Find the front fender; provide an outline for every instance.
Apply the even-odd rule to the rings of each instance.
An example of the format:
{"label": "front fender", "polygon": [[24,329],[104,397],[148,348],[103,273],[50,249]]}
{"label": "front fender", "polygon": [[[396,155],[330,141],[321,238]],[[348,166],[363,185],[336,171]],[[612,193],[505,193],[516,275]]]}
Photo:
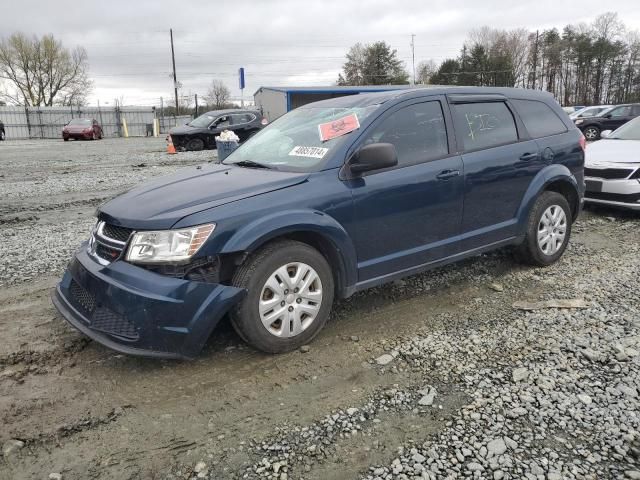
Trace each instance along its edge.
{"label": "front fender", "polygon": [[518,226],[518,231],[520,235],[525,235],[529,213],[538,196],[551,184],[558,181],[562,181],[572,186],[578,195],[580,191],[577,180],[573,174],[566,166],[559,164],[553,164],[544,168],[534,177],[525,193],[517,214]]}
{"label": "front fender", "polygon": [[261,217],[237,230],[222,246],[220,253],[234,253],[244,251],[253,251],[272,239],[293,233],[311,233],[321,236],[331,244],[339,261],[338,267],[342,286],[341,293],[344,297],[350,295],[357,280],[357,258],[355,248],[350,237],[341,224],[332,217],[320,211],[314,210],[289,210]]}

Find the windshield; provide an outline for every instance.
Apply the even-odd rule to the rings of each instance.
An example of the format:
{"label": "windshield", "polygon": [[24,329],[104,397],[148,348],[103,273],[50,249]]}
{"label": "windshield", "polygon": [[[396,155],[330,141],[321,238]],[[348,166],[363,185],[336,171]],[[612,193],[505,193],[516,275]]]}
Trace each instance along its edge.
{"label": "windshield", "polygon": [[207,128],[213,121],[216,117],[209,114],[204,114],[191,121],[188,125],[199,128]]}
{"label": "windshield", "polygon": [[72,119],[69,123],[68,125],[92,125],[92,121],[88,119]]}
{"label": "windshield", "polygon": [[640,140],[640,117],[636,117],[636,118],[626,123],[617,129],[608,136],[607,139],[634,140]]}
{"label": "windshield", "polygon": [[[332,152],[348,138],[353,136],[353,131],[358,129],[358,125],[376,109],[378,104],[364,107],[344,107],[340,108],[318,107],[310,107],[294,110],[279,118],[234,151],[223,163],[228,164],[258,164],[262,166],[279,170],[307,172],[316,170],[328,160]],[[321,134],[325,140],[321,140]]]}

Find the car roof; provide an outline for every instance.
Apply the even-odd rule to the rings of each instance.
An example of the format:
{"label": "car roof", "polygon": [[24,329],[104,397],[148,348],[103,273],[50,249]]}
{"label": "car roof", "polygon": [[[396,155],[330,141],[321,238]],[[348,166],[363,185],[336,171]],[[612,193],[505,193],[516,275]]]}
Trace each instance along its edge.
{"label": "car roof", "polygon": [[216,110],[208,111],[202,114],[203,115],[219,115],[237,113],[260,113],[255,110],[247,109],[223,109],[219,110]]}
{"label": "car roof", "polygon": [[502,95],[508,98],[521,99],[551,100],[555,102],[553,96],[547,92],[537,90],[503,87],[475,87],[453,86],[421,86],[419,87],[409,87],[405,89],[370,93],[362,93],[338,97],[307,104],[299,108],[310,108],[321,107],[338,108],[361,107],[385,103],[391,100],[403,98],[407,99],[429,95],[446,95],[450,94],[461,95]]}

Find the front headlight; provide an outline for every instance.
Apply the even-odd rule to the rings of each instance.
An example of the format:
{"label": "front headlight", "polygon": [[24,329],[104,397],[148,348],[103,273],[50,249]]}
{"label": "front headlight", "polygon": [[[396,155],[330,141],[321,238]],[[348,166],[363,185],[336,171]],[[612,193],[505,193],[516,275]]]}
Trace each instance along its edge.
{"label": "front headlight", "polygon": [[216,224],[207,224],[185,229],[160,231],[146,231],[138,232],[133,235],[125,258],[132,263],[158,263],[177,262],[187,260],[195,254],[205,242],[214,230]]}
{"label": "front headlight", "polygon": [[575,119],[575,124],[578,125],[582,124],[585,121],[581,119],[577,119],[576,121]]}

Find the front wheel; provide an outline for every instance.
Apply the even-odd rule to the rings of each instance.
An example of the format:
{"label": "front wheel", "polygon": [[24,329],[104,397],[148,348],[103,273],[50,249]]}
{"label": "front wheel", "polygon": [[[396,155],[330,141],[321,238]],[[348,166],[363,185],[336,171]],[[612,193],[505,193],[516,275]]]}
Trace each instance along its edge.
{"label": "front wheel", "polygon": [[538,198],[534,204],[529,215],[525,240],[518,248],[516,252],[518,258],[526,263],[538,266],[547,266],[553,264],[561,257],[567,246],[570,238],[572,222],[572,216],[569,204],[565,197],[559,193],[551,191],[545,191]]}
{"label": "front wheel", "polygon": [[199,138],[195,138],[188,141],[186,148],[189,151],[199,151],[203,150],[205,145],[203,140]]}
{"label": "front wheel", "polygon": [[585,128],[583,132],[584,135],[587,141],[592,141],[596,140],[600,138],[600,130],[598,127],[594,126],[590,126],[586,128]]}
{"label": "front wheel", "polygon": [[280,353],[293,350],[311,341],[320,331],[328,319],[334,296],[334,283],[331,268],[322,254],[306,244],[296,241],[285,240],[271,243],[250,257],[234,274],[233,285],[247,290],[247,295],[239,305],[231,312],[231,320],[235,329],[241,337],[256,349],[269,353]]}
{"label": "front wheel", "polygon": [[0,141],[4,141],[6,137],[5,138],[5,133],[3,129],[1,132],[0,130]]}

